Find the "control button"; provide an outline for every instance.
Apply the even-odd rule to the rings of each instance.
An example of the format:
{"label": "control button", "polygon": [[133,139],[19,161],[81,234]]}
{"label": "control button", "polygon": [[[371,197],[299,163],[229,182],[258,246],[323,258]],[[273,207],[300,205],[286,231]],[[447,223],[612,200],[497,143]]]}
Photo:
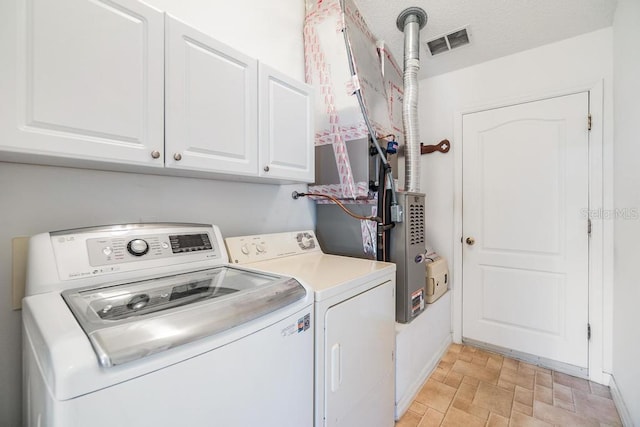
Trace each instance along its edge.
{"label": "control button", "polygon": [[248,245],[244,244],[241,248],[241,252],[246,255],[248,255],[250,251]]}
{"label": "control button", "polygon": [[163,249],[167,249],[169,248],[169,244],[165,242],[162,242],[162,247]]}
{"label": "control button", "polygon": [[262,253],[266,251],[266,249],[264,245],[262,244],[257,244],[256,247],[256,249],[258,253]]}
{"label": "control button", "polygon": [[103,252],[104,255],[107,256],[111,255],[112,253],[113,252],[111,247],[107,246],[108,247],[104,247],[102,252]]}
{"label": "control button", "polygon": [[145,254],[149,251],[149,245],[145,240],[141,239],[134,239],[127,244],[127,249],[129,253],[135,256],[141,256]]}

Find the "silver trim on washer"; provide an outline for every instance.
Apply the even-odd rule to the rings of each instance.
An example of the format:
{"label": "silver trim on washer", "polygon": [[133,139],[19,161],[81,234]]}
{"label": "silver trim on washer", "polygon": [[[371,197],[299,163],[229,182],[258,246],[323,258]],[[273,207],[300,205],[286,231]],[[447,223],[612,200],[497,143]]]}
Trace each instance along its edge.
{"label": "silver trim on washer", "polygon": [[165,223],[160,222],[156,223],[139,223],[117,224],[113,224],[78,228],[53,231],[49,233],[52,236],[81,233],[94,232],[106,232],[130,230],[137,230],[163,228],[179,228],[177,227],[186,228],[209,228],[212,226],[208,224],[188,223],[171,223],[167,222]]}
{"label": "silver trim on washer", "polygon": [[[105,285],[81,289],[73,289],[62,292],[62,296],[91,342],[101,366],[108,367],[132,361],[209,336],[214,335],[259,318],[304,298],[307,294],[306,289],[295,279],[275,274],[250,271],[226,266],[221,266],[210,269],[160,277],[114,286]],[[113,310],[119,311],[115,317],[105,314]],[[131,303],[143,297],[141,306]]]}

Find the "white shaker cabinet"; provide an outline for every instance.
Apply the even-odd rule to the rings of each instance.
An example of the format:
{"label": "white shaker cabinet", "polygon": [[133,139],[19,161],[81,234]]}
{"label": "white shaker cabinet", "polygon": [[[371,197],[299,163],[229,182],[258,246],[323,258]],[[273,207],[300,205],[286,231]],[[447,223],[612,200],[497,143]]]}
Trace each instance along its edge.
{"label": "white shaker cabinet", "polygon": [[314,181],[312,103],[310,86],[295,80],[225,45],[189,26],[167,15],[166,32],[166,166],[170,168],[201,171],[241,177],[256,177],[263,181],[310,182]]}
{"label": "white shaker cabinet", "polygon": [[303,182],[313,182],[315,178],[314,171],[313,119],[312,88],[307,84],[293,80],[287,76],[263,64],[259,64],[259,106],[260,176],[276,179],[290,179]]}
{"label": "white shaker cabinet", "polygon": [[164,13],[136,0],[13,0],[0,3],[0,55],[5,58],[0,64],[0,160],[33,163],[265,182],[310,182],[314,181],[312,104],[310,87],[276,71]]}
{"label": "white shaker cabinet", "polygon": [[247,176],[257,176],[258,160],[257,84],[257,60],[244,55],[179,21],[167,15],[166,26],[166,167]]}
{"label": "white shaker cabinet", "polygon": [[113,164],[130,164],[163,167],[164,87],[164,34],[163,13],[135,0],[88,1],[84,0],[26,0],[3,3],[0,23],[4,28],[0,51],[4,59],[0,71],[0,88],[6,97],[0,108],[0,143],[1,159],[12,159],[15,155],[21,162],[45,156],[54,164],[77,164],[77,159]]}

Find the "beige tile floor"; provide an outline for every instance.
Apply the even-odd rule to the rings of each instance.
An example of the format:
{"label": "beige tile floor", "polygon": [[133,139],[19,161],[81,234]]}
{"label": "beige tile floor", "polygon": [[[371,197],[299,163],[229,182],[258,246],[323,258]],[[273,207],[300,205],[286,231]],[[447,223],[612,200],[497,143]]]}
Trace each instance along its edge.
{"label": "beige tile floor", "polygon": [[396,427],[459,426],[469,427],[496,426],[592,426],[598,427],[622,425],[611,396],[609,388],[589,381],[539,367],[466,345],[452,344],[403,417],[396,423]]}

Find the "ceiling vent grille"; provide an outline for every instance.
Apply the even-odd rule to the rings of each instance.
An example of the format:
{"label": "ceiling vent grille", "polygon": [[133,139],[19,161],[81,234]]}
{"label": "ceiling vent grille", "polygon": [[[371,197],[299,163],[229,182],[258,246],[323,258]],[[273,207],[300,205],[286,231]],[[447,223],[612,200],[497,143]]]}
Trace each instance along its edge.
{"label": "ceiling vent grille", "polygon": [[426,42],[428,49],[432,56],[443,53],[462,46],[469,44],[470,40],[468,30],[466,27]]}

